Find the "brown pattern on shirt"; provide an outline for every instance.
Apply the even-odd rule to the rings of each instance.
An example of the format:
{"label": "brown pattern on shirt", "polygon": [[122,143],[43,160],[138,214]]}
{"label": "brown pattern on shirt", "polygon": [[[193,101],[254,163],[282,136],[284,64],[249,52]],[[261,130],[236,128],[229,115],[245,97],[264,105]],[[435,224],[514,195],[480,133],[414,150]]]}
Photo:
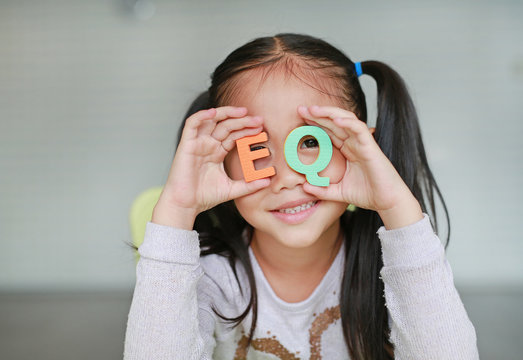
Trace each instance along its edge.
{"label": "brown pattern on shirt", "polygon": [[[299,358],[289,351],[277,340],[273,337],[274,338],[263,338],[253,339],[251,343],[251,347],[256,350],[278,356],[280,359],[297,360],[301,360]],[[247,347],[248,337],[244,334],[238,343],[238,345],[234,359],[237,360],[246,359],[247,353]]]}
{"label": "brown pattern on shirt", "polygon": [[325,309],[321,314],[316,317],[311,326],[309,330],[310,354],[310,360],[321,360],[321,337],[323,333],[330,325],[340,318],[340,309],[339,305],[337,306]]}
{"label": "brown pattern on shirt", "polygon": [[[339,305],[325,309],[320,315],[316,315],[309,330],[310,356],[310,360],[321,360],[321,337],[330,325],[340,318],[340,309]],[[272,336],[271,338],[259,338],[251,340],[251,347],[255,350],[278,356],[281,360],[299,360],[298,353],[294,354],[284,347],[276,338],[276,336]],[[248,338],[246,335],[243,335],[238,343],[234,358],[236,360],[246,359]]]}

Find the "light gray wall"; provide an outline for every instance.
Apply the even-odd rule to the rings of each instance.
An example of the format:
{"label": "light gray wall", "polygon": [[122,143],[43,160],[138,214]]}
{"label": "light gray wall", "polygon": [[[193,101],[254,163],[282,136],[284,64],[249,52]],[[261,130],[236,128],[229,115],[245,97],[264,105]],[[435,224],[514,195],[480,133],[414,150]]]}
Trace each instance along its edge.
{"label": "light gray wall", "polygon": [[[130,240],[127,215],[131,202],[143,189],[164,183],[173,153],[175,134],[184,111],[195,95],[207,86],[210,72],[230,51],[252,38],[284,31],[301,32],[323,37],[348,53],[355,60],[378,59],[389,63],[405,77],[418,108],[430,161],[450,208],[453,227],[448,255],[458,286],[523,286],[521,219],[522,215],[523,45],[523,3],[518,1],[476,2],[433,1],[429,2],[351,1],[261,1],[153,1],[156,11],[147,21],[147,7],[137,18],[132,11],[132,0],[79,0],[27,1],[0,1],[0,290],[77,289],[130,288],[134,282],[134,257],[125,242]],[[375,99],[373,81],[362,77],[369,99]]]}

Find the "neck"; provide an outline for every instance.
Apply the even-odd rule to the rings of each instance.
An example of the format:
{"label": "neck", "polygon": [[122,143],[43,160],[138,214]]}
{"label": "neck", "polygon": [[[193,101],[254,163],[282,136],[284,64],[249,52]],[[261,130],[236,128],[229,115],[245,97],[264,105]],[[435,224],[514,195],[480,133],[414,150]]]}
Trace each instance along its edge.
{"label": "neck", "polygon": [[[252,250],[265,276],[273,289],[282,299],[293,302],[304,300],[316,287],[321,281],[333,262],[341,246],[343,239],[339,221],[332,226],[316,241],[309,246],[298,248],[287,247],[276,240],[254,230],[251,245]],[[293,294],[301,294],[290,298],[285,295],[286,290],[291,288]],[[297,285],[302,289],[296,289]]]}

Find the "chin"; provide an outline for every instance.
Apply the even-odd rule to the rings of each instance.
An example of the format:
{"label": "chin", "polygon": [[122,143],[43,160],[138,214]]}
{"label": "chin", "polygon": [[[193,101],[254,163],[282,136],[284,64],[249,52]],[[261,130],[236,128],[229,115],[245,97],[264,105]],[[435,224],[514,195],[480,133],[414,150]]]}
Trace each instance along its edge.
{"label": "chin", "polygon": [[308,231],[305,229],[301,231],[292,231],[280,233],[276,238],[279,243],[289,248],[301,249],[309,247],[315,244],[319,239],[321,234],[319,233]]}

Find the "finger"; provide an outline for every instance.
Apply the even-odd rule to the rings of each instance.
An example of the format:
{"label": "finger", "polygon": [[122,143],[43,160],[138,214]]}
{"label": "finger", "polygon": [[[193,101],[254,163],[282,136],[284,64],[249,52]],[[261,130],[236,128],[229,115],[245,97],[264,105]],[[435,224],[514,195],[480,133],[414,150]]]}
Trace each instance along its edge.
{"label": "finger", "polygon": [[[228,118],[232,118],[243,117],[247,114],[247,109],[243,107],[224,106],[207,110],[208,112],[206,115],[204,112],[203,116],[194,116],[200,113],[199,112],[191,116],[187,121],[190,122],[192,129],[196,130],[196,133],[193,132],[191,135],[195,137],[199,135],[209,135],[213,132],[215,128],[217,123],[224,120]],[[205,112],[206,110],[201,111]]]}
{"label": "finger", "polygon": [[216,108],[216,114],[215,118],[217,122],[222,121],[228,118],[236,118],[243,117],[247,115],[247,108],[243,107],[225,106],[220,107]]}
{"label": "finger", "polygon": [[301,106],[297,108],[299,113],[309,125],[311,121],[323,127],[328,128],[340,139],[345,140],[348,135],[343,129],[337,128],[332,125],[332,121],[337,117],[352,118],[359,121],[355,114],[351,112],[337,107],[327,106],[313,106],[307,107]]}
{"label": "finger", "polygon": [[300,116],[305,119],[311,118],[315,118],[310,113],[308,107],[304,106],[298,106],[298,109],[297,109]]}
{"label": "finger", "polygon": [[369,128],[365,124],[358,120],[343,118],[336,118],[333,122],[343,128],[350,133],[348,140],[346,140],[340,150],[343,155],[348,159],[353,161],[357,158],[361,160],[370,159],[376,154],[382,152]]}
{"label": "finger", "polygon": [[[344,140],[343,140],[337,136],[328,128],[321,126],[320,126],[328,135],[330,138],[334,146],[339,149],[343,146]],[[311,120],[306,119],[305,122],[309,125],[317,126],[320,125]]]}
{"label": "finger", "polygon": [[323,129],[329,136],[334,146],[339,149],[340,148],[343,146],[344,141],[333,133],[330,129],[326,128],[323,128]]}
{"label": "finger", "polygon": [[240,118],[231,118],[223,121],[219,123],[213,131],[211,136],[220,141],[222,141],[228,137],[231,132],[243,129],[244,128],[256,128],[261,127],[263,121],[260,116],[248,116]]}
{"label": "finger", "polygon": [[341,118],[354,120],[355,123],[364,124],[367,129],[367,125],[362,121],[352,112],[338,107],[330,106],[320,106],[314,105],[307,108],[307,112],[304,112],[304,114],[310,114],[309,118],[312,119],[323,118],[327,118],[333,120],[337,118]]}
{"label": "finger", "polygon": [[211,135],[215,129],[217,125],[216,124],[221,122],[230,118],[234,118],[245,117],[247,113],[247,108],[243,107],[224,106],[216,108],[216,114],[212,120],[212,121],[205,122],[199,131],[199,133],[207,135]]}
{"label": "finger", "polygon": [[199,111],[187,118],[183,132],[182,138],[195,138],[198,134],[198,130],[202,124],[206,121],[213,119],[216,115],[216,109],[212,108],[212,109],[203,110]]}
{"label": "finger", "polygon": [[330,118],[331,120],[337,117],[353,117],[357,119],[356,115],[352,112],[338,107],[330,106],[322,106],[314,105],[309,107],[303,106],[299,106],[298,111],[301,116],[305,118],[309,118],[313,119],[318,118]]}
{"label": "finger", "polygon": [[330,106],[323,106],[313,105],[308,107],[309,112],[312,116],[317,117],[325,117],[333,119],[336,117],[342,117],[358,119],[356,115],[352,112],[338,107]]}
{"label": "finger", "polygon": [[313,119],[307,119],[306,122],[314,124],[317,126],[319,126],[325,130],[329,130],[330,133],[334,136],[343,141],[347,139],[349,135],[349,133],[342,128],[336,125],[331,119],[321,118],[317,118]]}
{"label": "finger", "polygon": [[335,118],[333,121],[335,125],[336,125],[343,129],[351,136],[357,137],[360,141],[366,138],[373,138],[370,130],[365,123],[357,119],[351,118]]}
{"label": "finger", "polygon": [[298,111],[304,120],[306,124],[316,126],[320,126],[325,131],[326,131],[329,136],[335,147],[339,148],[343,145],[343,141],[346,139],[347,135],[343,130],[336,129],[334,132],[332,125],[331,126],[332,121],[324,119],[318,119],[311,115],[307,107],[301,106],[298,109]]}
{"label": "finger", "polygon": [[236,140],[240,139],[247,136],[251,136],[259,134],[263,129],[262,127],[258,127],[254,128],[247,128],[237,131],[230,133],[227,138],[222,141],[222,147],[227,151],[225,152],[230,152],[236,145]]}
{"label": "finger", "polygon": [[235,199],[255,192],[269,186],[270,182],[270,178],[263,178],[265,179],[260,179],[250,182],[246,182],[243,180],[237,180],[233,182],[230,194],[230,199]]}
{"label": "finger", "polygon": [[326,187],[314,186],[307,182],[303,184],[303,190],[308,193],[316,197],[321,200],[327,200],[332,201],[345,202],[342,197],[342,189],[340,184],[332,184]]}

